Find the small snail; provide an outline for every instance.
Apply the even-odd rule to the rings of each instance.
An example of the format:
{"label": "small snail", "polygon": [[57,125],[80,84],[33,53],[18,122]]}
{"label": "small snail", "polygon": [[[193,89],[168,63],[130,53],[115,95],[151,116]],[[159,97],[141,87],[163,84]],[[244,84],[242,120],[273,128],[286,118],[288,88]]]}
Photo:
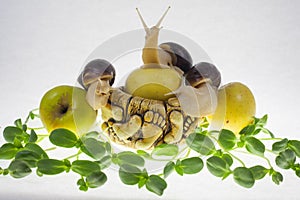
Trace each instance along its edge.
{"label": "small snail", "polygon": [[[221,80],[221,75],[219,71],[213,64],[205,62],[200,62],[192,67],[185,75],[185,83],[178,90],[174,92],[181,103],[181,106],[184,111],[190,115],[195,117],[198,116],[205,116],[210,114],[214,112],[216,108],[217,104],[217,90],[220,84]],[[191,101],[192,105],[189,104]]]}
{"label": "small snail", "polygon": [[97,110],[106,105],[110,94],[109,92],[113,83],[114,83],[116,73],[114,67],[107,61],[103,59],[97,59],[89,62],[85,67],[78,79],[79,83],[87,90],[87,93],[86,98],[88,103],[92,106],[94,110]]}

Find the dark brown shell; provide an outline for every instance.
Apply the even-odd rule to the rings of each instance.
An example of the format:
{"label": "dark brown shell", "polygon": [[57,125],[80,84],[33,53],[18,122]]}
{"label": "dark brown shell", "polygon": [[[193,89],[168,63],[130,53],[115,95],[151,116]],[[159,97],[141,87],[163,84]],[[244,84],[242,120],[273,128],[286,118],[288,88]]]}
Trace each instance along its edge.
{"label": "dark brown shell", "polygon": [[200,85],[205,82],[210,81],[212,85],[218,88],[220,86],[221,80],[221,75],[219,71],[216,67],[216,66],[210,63],[205,62],[201,62],[197,64],[190,70],[188,72],[185,76],[187,83],[196,88]]}
{"label": "dark brown shell", "polygon": [[172,60],[172,64],[173,66],[177,66],[179,68],[185,73],[186,73],[192,68],[193,62],[192,58],[189,52],[182,46],[176,43],[172,42],[166,42],[161,44],[160,43],[159,47],[167,52],[171,55]]}
{"label": "dark brown shell", "polygon": [[107,61],[103,59],[96,59],[91,61],[84,67],[84,69],[78,78],[78,82],[86,89],[87,89],[89,85],[98,79],[108,79],[111,86],[114,82],[116,74],[115,69],[112,65],[112,64]]}

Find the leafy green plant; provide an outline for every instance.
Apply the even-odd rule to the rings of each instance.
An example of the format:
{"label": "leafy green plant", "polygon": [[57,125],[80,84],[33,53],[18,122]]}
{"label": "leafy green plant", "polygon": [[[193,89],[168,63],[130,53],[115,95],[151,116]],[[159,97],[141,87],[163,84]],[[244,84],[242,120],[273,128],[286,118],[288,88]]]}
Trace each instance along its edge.
{"label": "leafy green plant", "polygon": [[[254,118],[254,122],[242,129],[238,135],[229,130],[209,131],[208,124],[206,120],[191,134],[186,139],[186,146],[181,149],[175,144],[162,144],[157,146],[150,152],[142,150],[114,153],[110,143],[101,139],[98,132],[91,132],[79,137],[74,133],[65,129],[57,129],[48,134],[38,134],[37,130],[41,128],[28,128],[28,121],[35,120],[38,116],[35,111],[31,111],[23,124],[21,119],[14,121],[14,126],[9,126],[4,129],[3,136],[6,142],[0,148],[0,159],[8,162],[8,168],[0,168],[0,175],[9,175],[14,178],[23,178],[35,171],[38,176],[66,173],[76,173],[79,177],[77,184],[80,190],[85,191],[91,188],[97,188],[103,185],[108,180],[104,170],[112,165],[119,168],[119,178],[125,185],[135,185],[139,188],[144,188],[158,195],[162,195],[167,186],[166,178],[174,172],[181,176],[199,173],[206,166],[209,172],[214,176],[225,179],[231,176],[238,185],[247,188],[252,188],[256,181],[263,179],[268,175],[275,184],[280,184],[283,180],[283,176],[279,170],[293,170],[296,176],[300,177],[300,164],[296,161],[300,156],[300,141],[283,138],[276,138],[265,126],[267,122],[267,114],[261,118]],[[46,152],[54,151],[60,148],[76,149],[77,153],[64,159],[50,158]],[[248,165],[236,154],[242,152],[256,157],[266,162],[266,166],[258,165]],[[161,174],[149,174],[146,167],[146,163],[154,160],[160,162],[166,162]],[[54,147],[46,149],[39,143],[47,137]],[[271,143],[271,149],[268,148],[266,143]],[[274,167],[271,163],[275,163]]]}

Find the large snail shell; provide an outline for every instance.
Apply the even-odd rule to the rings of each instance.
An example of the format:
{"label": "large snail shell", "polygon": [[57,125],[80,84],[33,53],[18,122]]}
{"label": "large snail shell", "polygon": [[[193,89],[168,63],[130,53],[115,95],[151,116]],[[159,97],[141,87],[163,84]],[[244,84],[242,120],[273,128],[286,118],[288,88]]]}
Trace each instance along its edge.
{"label": "large snail shell", "polygon": [[176,43],[172,42],[167,42],[160,44],[159,47],[171,55],[172,59],[172,64],[173,66],[177,66],[179,68],[185,73],[186,73],[192,68],[193,62],[192,58],[189,52],[182,46]]}

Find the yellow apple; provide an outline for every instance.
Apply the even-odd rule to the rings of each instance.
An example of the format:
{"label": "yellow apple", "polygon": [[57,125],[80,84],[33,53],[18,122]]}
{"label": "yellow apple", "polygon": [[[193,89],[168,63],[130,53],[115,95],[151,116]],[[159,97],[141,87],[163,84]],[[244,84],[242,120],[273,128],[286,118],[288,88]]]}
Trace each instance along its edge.
{"label": "yellow apple", "polygon": [[221,128],[230,130],[237,134],[241,131],[240,130],[252,122],[255,115],[256,110],[256,106],[255,99],[250,89],[245,85],[241,83],[237,82],[232,82],[221,87],[218,92],[218,103],[217,108],[215,112],[212,116],[208,117],[211,124],[212,129],[219,129]]}
{"label": "yellow apple", "polygon": [[89,131],[96,121],[97,113],[87,102],[85,97],[86,95],[86,91],[80,88],[66,85],[62,85],[53,88],[44,94],[40,103],[39,111],[42,122],[49,133],[50,132],[55,129],[60,128],[64,128],[74,132],[79,136]]}
{"label": "yellow apple", "polygon": [[129,75],[125,84],[125,91],[133,95],[134,96],[138,96],[149,99],[166,100],[171,96],[167,95],[179,88],[181,84],[181,78],[178,72],[173,69],[167,68],[141,68],[136,70],[135,70]]}

